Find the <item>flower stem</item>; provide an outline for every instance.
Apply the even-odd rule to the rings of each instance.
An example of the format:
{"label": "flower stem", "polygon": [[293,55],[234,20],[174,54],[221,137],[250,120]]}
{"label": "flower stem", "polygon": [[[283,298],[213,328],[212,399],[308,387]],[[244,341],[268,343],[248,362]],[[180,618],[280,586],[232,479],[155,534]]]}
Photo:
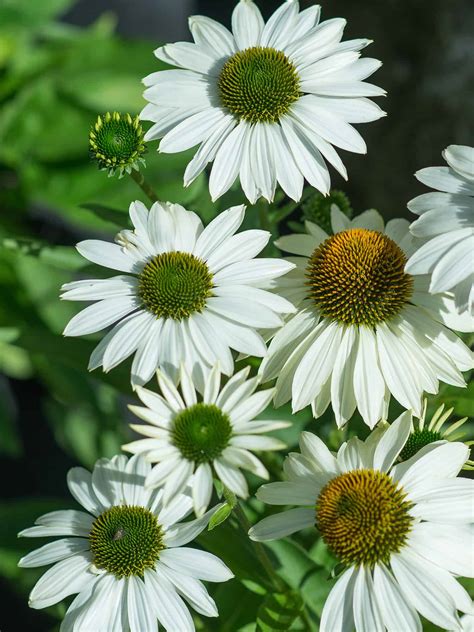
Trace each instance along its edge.
{"label": "flower stem", "polygon": [[150,185],[145,179],[142,173],[133,169],[130,174],[132,178],[143,191],[147,196],[152,203],[158,201],[158,198],[152,187]]}
{"label": "flower stem", "polygon": [[[253,548],[258,559],[268,576],[275,589],[279,592],[284,592],[287,588],[283,581],[276,572],[268,555],[264,547],[260,542],[252,541]],[[235,506],[234,511],[240,525],[245,532],[247,534],[251,526],[239,502]]]}

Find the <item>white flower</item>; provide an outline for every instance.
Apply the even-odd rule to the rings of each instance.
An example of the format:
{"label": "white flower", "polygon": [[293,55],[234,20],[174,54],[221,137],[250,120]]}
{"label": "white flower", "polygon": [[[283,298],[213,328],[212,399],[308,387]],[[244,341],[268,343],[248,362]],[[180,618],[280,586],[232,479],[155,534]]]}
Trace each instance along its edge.
{"label": "white flower", "polygon": [[450,296],[429,294],[427,276],[412,277],[404,272],[407,257],[414,247],[406,219],[389,220],[385,228],[383,220],[376,210],[366,211],[351,221],[333,205],[331,216],[334,235],[330,237],[314,223],[306,222],[307,233],[281,237],[276,243],[281,249],[298,255],[289,259],[297,267],[275,284],[276,291],[296,304],[299,310],[274,337],[261,366],[263,381],[277,378],[275,402],[278,406],[291,398],[294,412],[311,403],[315,417],[321,416],[331,401],[338,426],[346,423],[357,408],[367,424],[372,427],[383,417],[391,394],[407,409],[412,409],[418,417],[422,413],[422,392],[437,393],[440,381],[459,386],[466,386],[461,372],[473,366],[472,354],[460,339],[444,325],[463,330],[465,318],[455,314]]}
{"label": "white flower", "polygon": [[375,121],[386,114],[367,97],[384,95],[386,91],[363,81],[380,67],[381,62],[371,58],[359,59],[361,51],[371,40],[359,39],[341,42],[346,20],[337,18],[320,23],[320,6],[312,6],[300,12],[297,0],[285,1],[265,24],[257,5],[250,0],[240,0],[232,14],[232,33],[220,23],[203,16],[192,16],[188,22],[195,43],[183,42],[165,45],[154,52],[157,58],[179,69],[156,72],[144,78],[146,100],[150,103],[141,112],[141,118],[155,123],[145,135],[146,141],[162,138],[159,148],[160,152],[173,153],[199,146],[184,175],[184,183],[187,187],[213,160],[209,186],[213,200],[224,194],[238,177],[248,199],[253,203],[260,197],[272,200],[278,182],[289,197],[299,201],[305,179],[324,194],[330,190],[330,180],[326,160],[346,179],[347,171],[333,146],[356,153],[366,153],[366,143],[351,124]]}
{"label": "white flower", "polygon": [[116,237],[116,244],[98,240],[87,240],[78,244],[77,249],[84,257],[97,264],[127,274],[104,279],[78,281],[63,285],[63,300],[97,301],[79,313],[67,325],[64,335],[79,336],[94,333],[120,321],[102,340],[90,357],[89,371],[101,366],[108,371],[135,353],[131,371],[132,384],[144,384],[150,379],[157,368],[161,366],[175,381],[180,365],[183,361],[199,388],[203,388],[204,378],[218,360],[224,374],[231,375],[233,371],[232,349],[249,355],[262,356],[266,354],[266,345],[255,329],[263,327],[278,327],[282,322],[281,315],[295,310],[289,302],[260,287],[292,268],[292,264],[279,259],[253,258],[264,248],[271,234],[265,231],[250,230],[234,235],[244,219],[245,206],[234,207],[222,213],[205,228],[197,215],[176,204],[155,203],[149,212],[138,200],[130,205],[130,215],[135,231],[123,230]]}
{"label": "white flower", "polygon": [[469,450],[464,444],[439,441],[426,447],[404,463],[393,465],[410,432],[410,413],[405,413],[384,432],[378,429],[364,442],[354,438],[343,444],[335,457],[317,436],[303,431],[300,440],[301,454],[288,455],[284,468],[287,480],[262,486],[257,493],[259,500],[274,505],[299,505],[293,509],[265,518],[250,530],[249,535],[253,540],[268,540],[280,538],[305,528],[317,527],[325,544],[346,567],[329,594],[322,613],[320,632],[384,632],[422,632],[419,614],[446,630],[459,629],[458,611],[472,614],[472,600],[455,576],[474,576],[473,503],[474,481],[456,477],[469,455]]}
{"label": "white flower", "polygon": [[55,511],[36,519],[36,526],[21,531],[20,536],[35,537],[65,536],[30,553],[19,561],[21,567],[35,567],[54,564],[37,582],[30,595],[30,606],[35,609],[46,608],[73,594],[78,594],[70,605],[60,628],[61,632],[121,631],[136,632],[158,632],[158,621],[168,631],[193,631],[195,627],[184,598],[198,613],[211,617],[218,616],[216,605],[201,581],[223,582],[234,576],[220,559],[207,552],[184,546],[199,535],[206,527],[214,508],[201,518],[186,522],[179,522],[193,511],[190,494],[179,494],[164,508],[162,489],[152,491],[145,489],[144,482],[151,467],[140,455],[130,458],[120,455],[110,460],[100,459],[91,473],[80,467],[71,469],[68,475],[68,486],[72,495],[86,511],[73,510]]}
{"label": "white flower", "polygon": [[429,240],[410,257],[406,269],[411,274],[431,274],[430,292],[435,293],[450,291],[454,292],[459,311],[467,310],[471,317],[471,331],[474,327],[474,147],[450,145],[443,152],[443,156],[450,167],[434,167],[422,169],[416,173],[417,180],[441,192],[427,193],[419,196],[409,202],[408,207],[412,212],[421,216],[410,226],[411,234]]}
{"label": "white flower", "polygon": [[197,515],[202,515],[209,505],[213,486],[213,473],[231,491],[242,498],[248,497],[247,483],[240,469],[248,470],[266,480],[269,474],[263,464],[251,451],[276,450],[286,447],[284,443],[274,437],[262,436],[266,432],[289,426],[289,422],[270,420],[254,420],[267,407],[273,395],[273,389],[255,392],[259,382],[258,377],[247,380],[249,366],[235,375],[220,389],[221,375],[216,365],[207,379],[202,399],[198,400],[193,382],[184,367],[181,376],[182,396],[166,376],[158,371],[158,381],[163,397],[141,387],[137,387],[137,393],[146,407],[129,407],[136,415],[153,425],[132,425],[133,429],[149,438],[135,441],[122,448],[131,452],[143,454],[147,461],[159,463],[150,471],[145,483],[147,487],[164,486],[164,504],[189,485],[192,490],[194,508]]}

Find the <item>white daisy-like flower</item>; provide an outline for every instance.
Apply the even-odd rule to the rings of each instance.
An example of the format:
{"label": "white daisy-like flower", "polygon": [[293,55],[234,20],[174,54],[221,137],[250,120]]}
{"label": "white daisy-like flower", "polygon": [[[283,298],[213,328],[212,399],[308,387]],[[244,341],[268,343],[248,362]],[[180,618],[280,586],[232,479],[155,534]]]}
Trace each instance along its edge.
{"label": "white daisy-like flower", "polygon": [[368,210],[351,221],[333,205],[331,216],[334,235],[330,236],[315,224],[306,221],[307,234],[297,234],[281,237],[276,243],[281,249],[298,255],[289,259],[297,268],[275,283],[275,290],[298,306],[298,313],[291,317],[275,336],[261,365],[263,382],[277,377],[275,402],[278,406],[291,398],[294,412],[311,403],[315,417],[321,416],[331,401],[338,426],[346,423],[357,408],[367,424],[372,427],[383,417],[391,394],[407,409],[412,409],[418,417],[422,413],[422,392],[437,393],[439,381],[459,386],[466,386],[461,372],[474,366],[472,353],[446,325],[461,330],[470,324],[454,310],[452,296],[429,294],[427,276],[413,277],[404,272],[406,262],[414,247],[414,239],[409,233],[407,220],[393,219],[385,225],[378,211]]}
{"label": "white daisy-like flower", "polygon": [[408,207],[412,212],[420,216],[410,227],[412,234],[428,241],[410,257],[406,269],[411,274],[431,274],[430,292],[435,293],[451,291],[455,294],[457,306],[460,311],[467,310],[471,317],[471,330],[474,330],[474,147],[450,145],[442,153],[449,167],[433,167],[422,169],[415,174],[420,182],[439,191],[435,193],[427,193],[419,196],[409,202]]}
{"label": "white daisy-like flower", "polygon": [[148,438],[135,441],[122,447],[126,450],[142,454],[148,462],[158,462],[148,475],[145,483],[147,487],[164,486],[163,503],[168,502],[189,485],[192,490],[194,509],[198,516],[202,515],[209,505],[212,493],[214,475],[229,489],[239,497],[246,498],[249,494],[247,483],[241,469],[247,470],[264,479],[268,479],[268,472],[262,463],[251,451],[278,450],[287,446],[278,439],[263,435],[268,432],[289,426],[290,422],[271,420],[259,420],[255,419],[270,403],[275,389],[255,392],[259,382],[258,376],[248,380],[249,366],[234,375],[222,389],[220,372],[217,366],[210,373],[206,382],[203,397],[198,399],[193,381],[183,366],[180,380],[181,394],[165,374],[158,372],[158,380],[162,397],[142,387],[137,387],[137,392],[145,407],[129,406],[135,414],[152,425],[132,425],[133,429]]}
{"label": "white daisy-like flower", "polygon": [[105,279],[75,281],[62,286],[62,299],[78,301],[97,301],[72,318],[63,333],[67,336],[79,336],[93,333],[119,322],[102,340],[90,357],[89,371],[101,366],[108,371],[135,353],[131,371],[132,384],[145,384],[158,367],[164,369],[173,380],[177,379],[183,361],[199,388],[203,388],[205,377],[217,360],[224,374],[231,375],[233,371],[232,349],[242,353],[260,357],[266,354],[266,345],[256,329],[281,326],[281,315],[295,311],[291,303],[260,287],[294,267],[291,263],[273,258],[255,258],[268,242],[271,233],[260,230],[248,230],[234,235],[244,219],[245,206],[233,207],[222,213],[205,228],[197,215],[177,204],[155,203],[149,211],[138,201],[130,205],[130,217],[135,230],[123,230],[116,236],[116,244],[98,240],[87,240],[76,245],[80,254],[94,263],[127,274]]}
{"label": "white daisy-like flower", "polygon": [[258,7],[252,0],[240,0],[232,14],[232,32],[216,21],[202,16],[191,16],[189,23],[194,43],[183,42],[165,45],[155,51],[156,57],[178,69],[156,72],[146,77],[144,97],[149,103],[141,113],[141,118],[155,123],[145,135],[146,140],[162,139],[159,148],[160,152],[175,153],[200,145],[184,174],[184,183],[187,187],[213,160],[209,189],[214,200],[224,194],[238,177],[248,199],[253,203],[262,196],[271,202],[278,182],[293,200],[300,200],[305,179],[320,192],[327,193],[331,185],[326,160],[346,179],[346,168],[333,146],[356,153],[366,153],[366,143],[351,124],[375,121],[386,114],[368,98],[385,94],[385,90],[364,81],[381,66],[381,62],[371,58],[360,59],[360,50],[372,42],[366,38],[341,42],[346,20],[338,18],[319,23],[320,7],[314,6],[300,12],[298,0],[289,0],[283,3],[265,24]]}
{"label": "white daisy-like flower", "polygon": [[259,500],[274,505],[295,505],[299,507],[265,518],[250,530],[249,535],[254,540],[278,539],[305,528],[317,528],[324,542],[346,568],[330,592],[323,609],[320,626],[321,632],[399,632],[422,632],[419,614],[446,630],[458,630],[460,625],[458,612],[472,613],[472,600],[455,576],[474,576],[473,505],[474,481],[456,477],[468,457],[468,448],[462,443],[437,442],[427,446],[406,462],[393,466],[408,437],[411,424],[410,413],[404,413],[384,432],[378,429],[364,442],[354,438],[343,444],[335,457],[317,436],[303,431],[300,441],[301,454],[296,453],[288,455],[284,468],[287,480],[265,485],[256,493]]}
{"label": "white daisy-like flower", "polygon": [[221,560],[208,552],[185,546],[205,529],[215,508],[199,519],[181,522],[192,510],[192,500],[189,494],[179,494],[165,507],[163,503],[163,489],[148,491],[143,484],[152,467],[138,455],[130,458],[120,455],[109,460],[100,458],[91,473],[80,467],[70,469],[67,480],[70,492],[85,510],[54,511],[38,518],[35,526],[24,530],[18,535],[29,537],[65,536],[60,539],[45,545],[22,558],[18,564],[22,567],[35,567],[54,564],[38,581],[31,592],[29,604],[34,609],[46,608],[73,594],[77,594],[68,609],[60,628],[61,632],[87,632],[103,630],[122,632],[158,632],[158,621],[168,631],[192,632],[195,627],[186,602],[203,616],[218,617],[217,608],[201,580],[220,582],[233,578],[233,574]]}

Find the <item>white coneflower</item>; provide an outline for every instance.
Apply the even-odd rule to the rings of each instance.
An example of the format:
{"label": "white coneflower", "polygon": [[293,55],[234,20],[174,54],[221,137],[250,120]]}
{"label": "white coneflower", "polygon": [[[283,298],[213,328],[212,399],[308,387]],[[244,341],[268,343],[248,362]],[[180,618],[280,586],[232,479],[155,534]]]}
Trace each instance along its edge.
{"label": "white coneflower", "polygon": [[393,465],[408,439],[411,426],[410,413],[405,413],[384,432],[377,430],[364,443],[355,437],[343,445],[334,456],[317,436],[303,431],[300,441],[301,454],[290,454],[285,463],[286,481],[265,485],[256,493],[259,500],[274,505],[295,505],[299,507],[266,517],[249,531],[253,540],[268,540],[280,538],[304,528],[317,528],[324,542],[346,568],[333,587],[323,608],[320,626],[321,632],[383,632],[387,631],[421,632],[420,615],[446,630],[458,630],[460,626],[458,611],[472,614],[472,599],[455,577],[474,575],[473,504],[474,481],[456,477],[468,457],[468,448],[462,443],[438,442],[425,447],[405,462]]}
{"label": "white coneflower", "polygon": [[268,405],[273,395],[273,389],[255,392],[258,385],[258,378],[247,379],[249,366],[235,375],[220,389],[221,375],[216,366],[206,381],[203,397],[198,399],[194,385],[187,371],[183,367],[181,378],[181,394],[164,374],[158,372],[158,380],[162,396],[140,387],[136,391],[147,408],[131,406],[131,410],[138,416],[153,425],[132,425],[133,429],[147,437],[122,447],[130,452],[143,454],[147,461],[158,463],[148,475],[146,485],[153,487],[164,485],[164,503],[188,486],[192,489],[194,508],[197,515],[202,515],[209,505],[213,487],[213,476],[217,477],[229,489],[241,498],[248,497],[248,486],[241,469],[247,470],[263,478],[268,478],[268,471],[252,451],[277,450],[286,446],[277,438],[261,435],[271,431],[289,426],[290,422],[255,419]]}
{"label": "white coneflower", "polygon": [[410,227],[412,234],[427,240],[409,259],[406,269],[410,274],[431,274],[430,292],[436,293],[450,291],[454,293],[459,310],[468,312],[471,317],[471,331],[474,329],[474,147],[450,145],[443,151],[443,155],[449,166],[424,168],[415,174],[419,181],[440,192],[422,194],[409,202],[408,207],[412,212],[420,216]]}
{"label": "white coneflower", "polygon": [[314,6],[300,12],[297,0],[285,1],[265,24],[257,5],[250,0],[240,0],[232,14],[232,33],[217,21],[201,16],[191,16],[189,23],[194,43],[183,42],[165,45],[155,51],[155,56],[178,69],[156,72],[143,79],[147,88],[144,95],[149,103],[141,113],[141,118],[155,123],[145,135],[146,140],[161,139],[160,151],[172,154],[200,145],[184,174],[184,184],[188,185],[213,161],[209,187],[213,199],[221,197],[238,177],[247,197],[253,204],[260,196],[272,201],[277,182],[292,199],[299,200],[305,179],[324,194],[330,190],[330,179],[326,161],[335,167],[343,177],[348,178],[345,167],[333,146],[357,153],[366,153],[365,141],[351,124],[375,121],[386,114],[367,97],[384,95],[386,91],[364,81],[380,67],[381,62],[371,58],[360,59],[360,51],[371,42],[365,38],[340,42],[346,22],[339,17],[320,23],[320,6]]}
{"label": "white coneflower", "polygon": [[62,288],[62,298],[67,300],[96,302],[75,316],[66,327],[64,335],[79,336],[94,333],[118,322],[94,350],[89,363],[89,370],[102,366],[107,372],[134,353],[130,379],[133,384],[145,384],[159,367],[164,369],[172,379],[177,379],[181,362],[185,364],[199,388],[203,388],[205,377],[217,360],[224,374],[231,375],[233,371],[233,357],[230,349],[256,356],[265,356],[266,346],[256,328],[277,327],[283,322],[281,316],[295,310],[289,302],[260,287],[293,268],[293,264],[279,259],[255,258],[268,242],[271,233],[260,230],[248,230],[234,235],[244,219],[245,206],[238,206],[223,212],[205,228],[197,215],[177,204],[155,203],[149,211],[138,201],[130,205],[130,215],[135,230],[123,230],[116,236],[116,244],[98,240],[86,240],[77,245],[78,251],[93,263],[125,273],[108,279],[84,280],[65,284]]}
{"label": "white coneflower", "polygon": [[139,456],[128,459],[121,454],[110,460],[102,459],[95,464],[92,474],[82,468],[73,468],[68,475],[68,485],[71,493],[86,511],[71,510],[51,512],[37,519],[36,526],[24,530],[18,535],[29,537],[65,536],[30,553],[18,562],[21,567],[35,567],[54,564],[37,582],[30,595],[30,607],[38,609],[48,607],[78,592],[68,609],[61,625],[61,632],[80,632],[103,631],[158,632],[158,622],[168,631],[193,632],[195,627],[186,602],[202,615],[213,617],[218,616],[217,608],[201,580],[221,582],[234,576],[219,558],[207,552],[185,546],[207,527],[212,511],[201,518],[189,522],[180,522],[193,510],[190,494],[178,494],[166,508],[163,504],[163,489],[148,491],[143,484],[152,466]]}
{"label": "white coneflower", "polygon": [[448,327],[465,331],[466,318],[455,313],[451,296],[429,294],[427,277],[413,277],[405,272],[407,258],[415,248],[405,219],[390,220],[386,226],[376,210],[366,211],[351,221],[333,205],[332,210],[332,226],[334,234],[330,236],[315,224],[306,221],[307,233],[282,236],[276,243],[281,249],[294,254],[289,260],[296,265],[295,269],[274,283],[274,291],[296,304],[299,312],[289,318],[273,339],[261,366],[263,381],[277,378],[275,402],[278,406],[291,398],[294,412],[311,403],[315,417],[321,416],[331,402],[339,427],[347,422],[357,408],[367,424],[372,427],[382,418],[391,394],[407,409],[412,409],[417,416],[421,415],[423,392],[437,393],[440,381],[463,387],[465,383],[461,372],[473,367],[472,352]]}

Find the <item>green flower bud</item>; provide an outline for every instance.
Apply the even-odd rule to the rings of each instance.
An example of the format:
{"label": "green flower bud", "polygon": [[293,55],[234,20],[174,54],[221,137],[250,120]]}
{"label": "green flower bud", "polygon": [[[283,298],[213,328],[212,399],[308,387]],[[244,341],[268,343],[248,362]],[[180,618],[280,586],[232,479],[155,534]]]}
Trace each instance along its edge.
{"label": "green flower bud", "polygon": [[331,222],[331,205],[336,205],[348,218],[352,218],[353,212],[348,197],[341,191],[332,189],[327,197],[318,192],[316,192],[303,202],[301,207],[303,220],[308,220],[316,224],[330,235],[332,233]]}
{"label": "green flower bud", "polygon": [[129,113],[122,115],[117,112],[112,113],[108,112],[102,116],[98,116],[96,123],[92,126],[89,136],[89,143],[91,156],[97,163],[100,169],[108,171],[109,177],[118,173],[120,178],[126,173],[131,173],[132,169],[139,170],[139,164],[146,164],[142,156],[146,151],[146,146],[144,140],[144,134],[138,116],[132,118]]}

